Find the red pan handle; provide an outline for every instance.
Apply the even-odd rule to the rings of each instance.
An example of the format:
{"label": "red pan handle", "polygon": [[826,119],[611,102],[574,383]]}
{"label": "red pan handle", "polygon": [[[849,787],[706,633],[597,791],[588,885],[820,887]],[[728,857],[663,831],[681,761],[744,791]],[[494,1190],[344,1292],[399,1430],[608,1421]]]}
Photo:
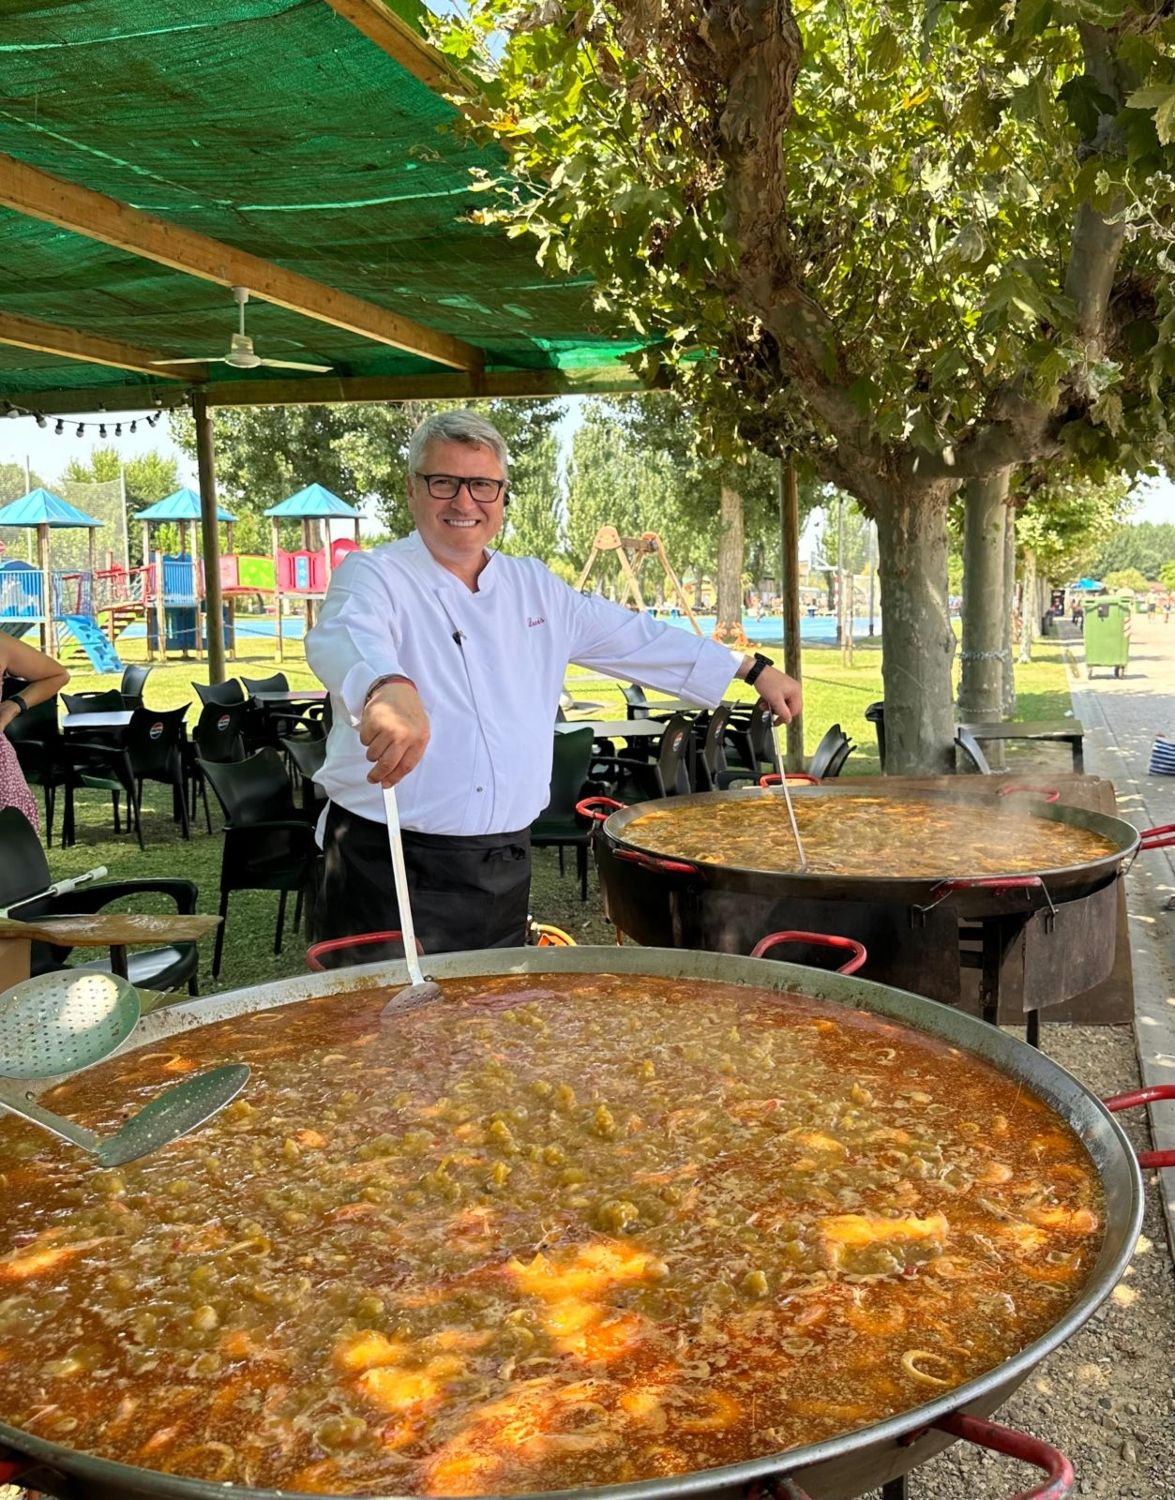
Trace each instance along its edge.
{"label": "red pan handle", "polygon": [[0,1448],[0,1485],[18,1484],[21,1476],[34,1467],[34,1461],[25,1456],[6,1448]]}
{"label": "red pan handle", "polygon": [[951,892],[977,888],[991,889],[998,892],[1016,889],[1035,889],[1044,887],[1042,879],[1034,874],[1023,876],[1001,876],[946,879],[938,883],[934,889],[936,893],[947,894]]}
{"label": "red pan handle", "polygon": [[[325,966],[321,961],[321,956],[343,948],[367,946],[385,942],[402,941],[403,933],[397,930],[362,934],[321,941],[311,945],[306,951],[305,960],[308,968],[315,972],[324,971]],[[419,954],[423,954],[424,950],[418,938],[415,945]]]}
{"label": "red pan handle", "polygon": [[[1175,1099],[1175,1084],[1162,1084],[1142,1088],[1106,1099],[1102,1102],[1112,1114],[1158,1101]],[[1175,1167],[1175,1150],[1154,1150],[1137,1153],[1138,1164],[1144,1169]]]}
{"label": "red pan handle", "polygon": [[640,851],[622,848],[615,848],[611,851],[614,858],[621,861],[632,863],[646,869],[660,873],[697,876],[701,873],[695,864],[650,855]]}
{"label": "red pan handle", "polygon": [[1047,789],[1035,787],[1024,783],[1013,783],[1002,786],[997,795],[1004,796],[1015,793],[1020,793],[1038,795],[1042,797],[1049,803],[1057,803],[1060,798],[1060,792],[1054,789]]}
{"label": "red pan handle", "polygon": [[1175,823],[1166,825],[1161,825],[1140,831],[1140,850],[1146,851],[1175,846]]}
{"label": "red pan handle", "polygon": [[852,974],[861,968],[867,960],[867,951],[864,945],[848,937],[797,930],[782,930],[763,936],[753,948],[750,956],[756,958],[764,957],[772,947],[785,942],[803,943],[851,951],[852,956],[836,971],[843,974]]}
{"label": "red pan handle", "polygon": [[[807,785],[820,785],[820,779],[807,773],[789,772],[786,777],[789,783],[799,783]],[[763,788],[782,784],[783,776],[778,773],[769,773],[759,778],[758,785]]]}
{"label": "red pan handle", "polygon": [[1070,1493],[1075,1483],[1075,1475],[1069,1459],[1057,1449],[1029,1435],[992,1422],[961,1413],[952,1413],[930,1425],[957,1438],[1040,1468],[1047,1476],[1046,1482],[1029,1490],[1018,1492],[1012,1500],[1061,1500]]}
{"label": "red pan handle", "polygon": [[612,798],[604,796],[594,796],[577,801],[575,809],[579,815],[597,822],[603,823],[613,811],[624,809],[627,805]]}

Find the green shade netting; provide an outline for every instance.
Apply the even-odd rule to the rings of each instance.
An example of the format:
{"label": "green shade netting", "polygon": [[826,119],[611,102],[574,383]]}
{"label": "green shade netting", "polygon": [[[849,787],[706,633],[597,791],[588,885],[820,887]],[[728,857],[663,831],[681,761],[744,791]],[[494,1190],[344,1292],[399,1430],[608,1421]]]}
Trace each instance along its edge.
{"label": "green shade netting", "polygon": [[[582,369],[610,364],[638,345],[630,331],[607,325],[591,305],[590,286],[583,278],[548,279],[535,263],[532,243],[470,219],[487,201],[471,190],[469,168],[503,171],[498,152],[466,143],[453,128],[459,113],[318,0],[5,0],[0,35],[0,150],[28,164],[377,304],[484,349],[488,370]],[[8,210],[0,210],[0,311],[121,340],[166,356],[215,356],[224,352],[237,315],[229,290]],[[341,375],[443,374],[443,366],[253,299],[246,311],[259,355],[329,364]],[[0,345],[0,395],[142,385],[146,405],[152,378]],[[216,364],[212,380],[289,378],[291,371],[244,373]],[[416,7],[401,2],[393,8],[410,18]]]}

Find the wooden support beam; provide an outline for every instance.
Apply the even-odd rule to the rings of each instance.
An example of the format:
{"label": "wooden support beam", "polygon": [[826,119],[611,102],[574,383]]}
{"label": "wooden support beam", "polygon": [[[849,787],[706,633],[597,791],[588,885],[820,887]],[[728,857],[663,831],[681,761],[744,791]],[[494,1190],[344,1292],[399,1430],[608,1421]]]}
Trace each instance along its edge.
{"label": "wooden support beam", "polygon": [[[346,377],[325,376],[211,380],[198,388],[212,407],[316,404],[447,399],[549,397],[563,395],[637,392],[649,388],[625,365],[620,364],[569,371],[547,369],[470,374]],[[0,371],[0,400],[45,415],[148,410],[157,405],[164,408],[186,405],[191,394],[187,386],[123,386],[82,390],[17,392],[4,389]]]}
{"label": "wooden support beam", "polygon": [[0,312],[0,343],[83,362],[129,370],[158,377],[192,380],[191,367],[170,377],[166,368],[158,365],[159,353],[94,334],[64,328],[8,313]]}
{"label": "wooden support beam", "polygon": [[0,206],[55,224],[70,231],[181,272],[228,287],[244,286],[255,296],[304,316],[459,370],[472,371],[482,368],[482,352],[469,344],[366,301],[201,234],[153,216],[84,187],[36,169],[8,155],[0,154]]}
{"label": "wooden support beam", "polygon": [[358,30],[397,63],[432,91],[442,94],[454,93],[464,95],[469,91],[469,84],[449,61],[397,15],[381,0],[325,0],[331,9]]}
{"label": "wooden support beam", "polygon": [[[205,613],[208,648],[208,681],[211,686],[226,681],[223,600],[220,572],[219,531],[212,418],[203,393],[197,393],[193,400],[193,414],[195,422],[199,490],[201,506],[201,534],[205,587]],[[201,628],[199,606],[196,611],[197,647]],[[196,554],[192,548],[193,566]]]}

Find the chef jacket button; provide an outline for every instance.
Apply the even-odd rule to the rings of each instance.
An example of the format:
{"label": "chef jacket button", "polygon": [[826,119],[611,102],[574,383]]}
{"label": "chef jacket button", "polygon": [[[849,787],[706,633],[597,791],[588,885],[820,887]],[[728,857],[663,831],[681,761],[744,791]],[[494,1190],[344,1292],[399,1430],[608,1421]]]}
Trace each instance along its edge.
{"label": "chef jacket button", "polygon": [[475,790],[479,793],[480,793],[485,789],[481,786],[477,786]]}

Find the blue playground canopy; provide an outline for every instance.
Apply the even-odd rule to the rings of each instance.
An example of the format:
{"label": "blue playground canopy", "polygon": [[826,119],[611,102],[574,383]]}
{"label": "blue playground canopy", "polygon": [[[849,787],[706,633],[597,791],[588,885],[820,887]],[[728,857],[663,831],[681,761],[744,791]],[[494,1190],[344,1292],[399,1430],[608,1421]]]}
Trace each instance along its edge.
{"label": "blue playground canopy", "polygon": [[[201,521],[201,504],[199,495],[185,486],[135,515],[133,519],[142,522],[180,522]],[[236,515],[218,506],[217,517],[220,523],[234,523],[237,519]]]}
{"label": "blue playground canopy", "polygon": [[1071,591],[1097,591],[1103,589],[1104,585],[1099,581],[1088,578],[1083,578],[1074,583],[1069,586]]}
{"label": "blue playground canopy", "polygon": [[42,487],[38,487],[0,509],[0,526],[23,527],[47,526],[64,528],[101,527],[104,522],[87,515],[65,500]]}
{"label": "blue playground canopy", "polygon": [[264,511],[264,515],[277,518],[294,519],[347,518],[356,520],[360,519],[360,512],[318,483],[314,483]]}

